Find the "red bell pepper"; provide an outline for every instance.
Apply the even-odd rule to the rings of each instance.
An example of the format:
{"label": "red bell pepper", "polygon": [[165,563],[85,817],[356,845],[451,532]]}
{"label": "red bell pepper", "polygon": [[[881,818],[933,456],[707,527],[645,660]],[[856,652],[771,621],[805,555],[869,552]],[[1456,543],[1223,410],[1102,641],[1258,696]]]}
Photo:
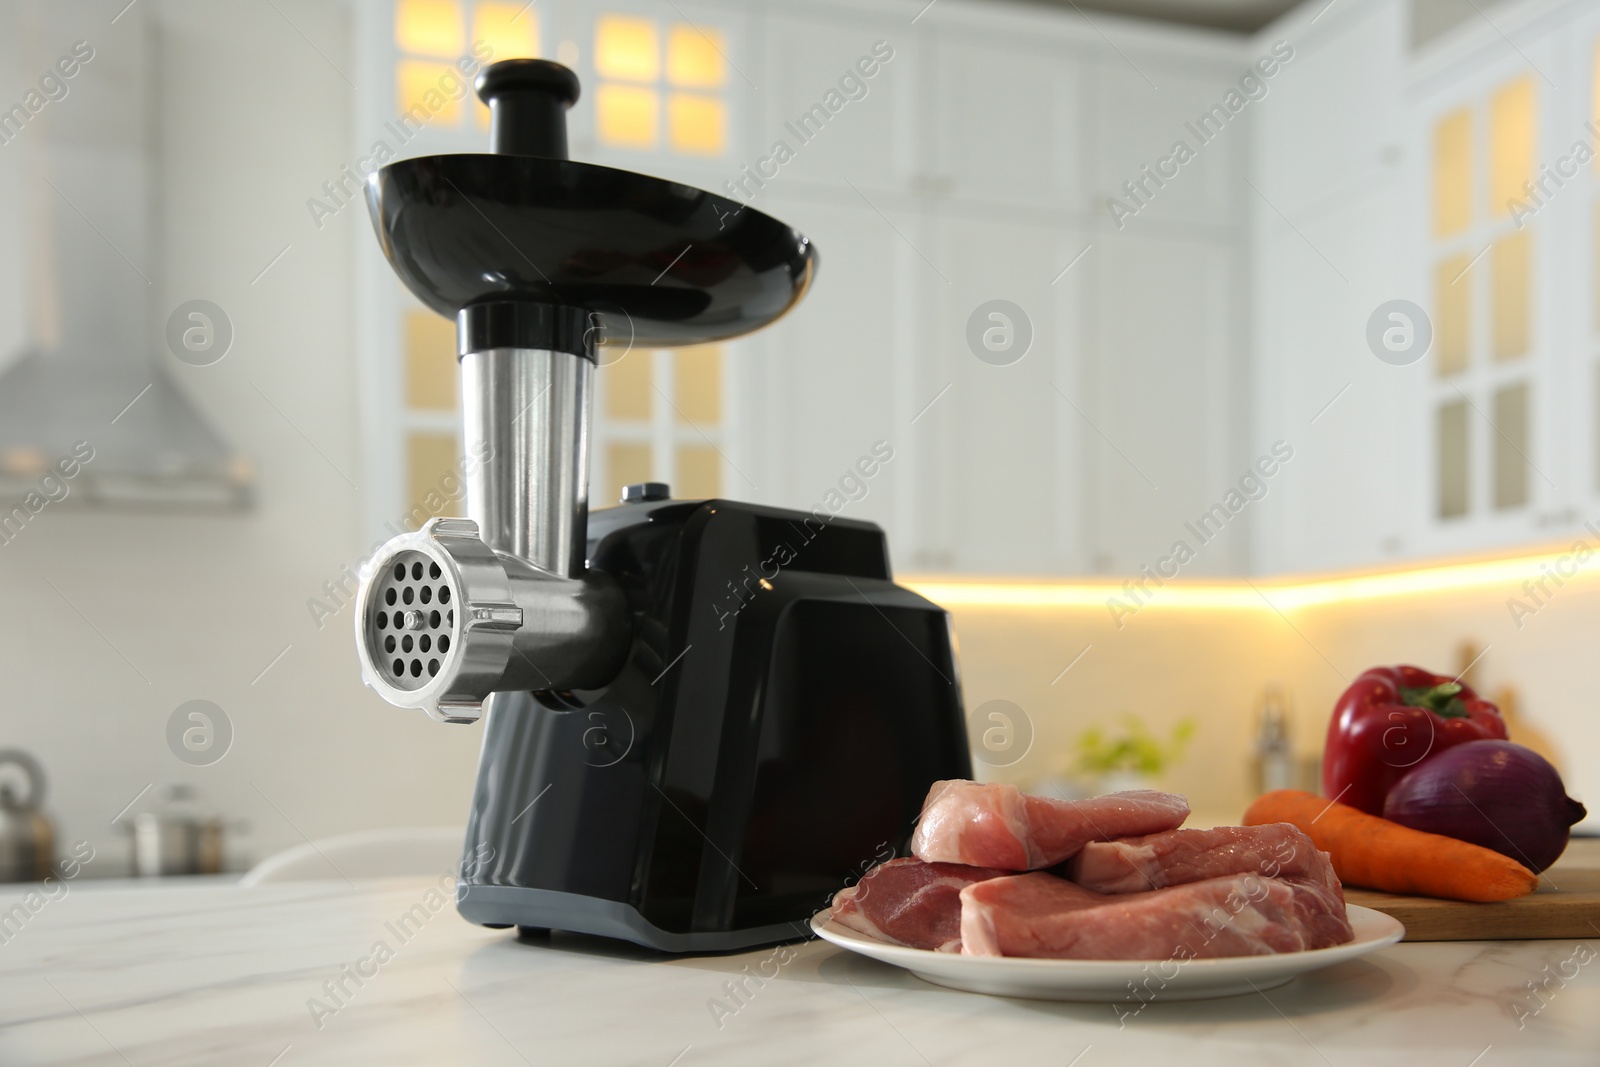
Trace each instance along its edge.
{"label": "red bell pepper", "polygon": [[1393,783],[1415,766],[1442,751],[1466,741],[1507,738],[1507,728],[1495,705],[1478,697],[1473,689],[1447,676],[1436,675],[1409,665],[1369,668],[1339,698],[1330,721],[1323,760],[1323,789],[1326,797],[1381,817],[1386,796]]}

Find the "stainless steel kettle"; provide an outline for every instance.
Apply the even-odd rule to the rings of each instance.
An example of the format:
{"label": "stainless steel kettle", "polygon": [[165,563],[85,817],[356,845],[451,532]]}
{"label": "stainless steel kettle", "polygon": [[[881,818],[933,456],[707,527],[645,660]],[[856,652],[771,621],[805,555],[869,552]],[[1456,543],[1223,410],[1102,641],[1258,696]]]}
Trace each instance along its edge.
{"label": "stainless steel kettle", "polygon": [[11,781],[0,781],[0,882],[41,881],[50,873],[54,862],[54,829],[42,810],[46,784],[42,767],[32,756],[18,749],[0,750],[0,774],[8,767],[20,768],[27,790],[19,798]]}

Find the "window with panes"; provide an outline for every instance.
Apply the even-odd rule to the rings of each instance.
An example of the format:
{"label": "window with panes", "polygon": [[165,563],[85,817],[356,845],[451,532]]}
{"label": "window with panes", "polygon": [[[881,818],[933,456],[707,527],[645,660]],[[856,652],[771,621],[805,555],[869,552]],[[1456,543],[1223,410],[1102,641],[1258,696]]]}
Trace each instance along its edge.
{"label": "window with panes", "polygon": [[1433,126],[1431,211],[1435,385],[1433,409],[1435,515],[1440,521],[1526,508],[1532,500],[1534,379],[1538,340],[1534,335],[1534,250],[1541,237],[1538,213],[1525,210],[1537,169],[1539,96],[1534,77],[1525,73],[1495,86],[1485,98],[1470,101],[1439,117]]}
{"label": "window with panes", "polygon": [[[595,6],[589,13],[589,51],[582,106],[593,107],[592,143],[602,151],[626,153],[628,164],[648,173],[652,156],[715,162],[729,154],[728,35],[703,18],[691,22],[670,4],[659,17]],[[644,481],[668,481],[677,497],[713,497],[722,491],[725,460],[726,396],[722,345],[673,350],[603,351],[597,373],[590,497],[594,507],[616,502],[624,485]],[[488,110],[469,92],[459,99],[431,97],[462,57],[487,55],[491,61],[546,54],[576,68],[584,56],[581,33],[541,41],[541,10],[536,4],[463,0],[396,0],[393,8],[396,112],[403,115],[424,98],[433,104],[428,122],[431,133],[459,131],[461,151],[483,151],[488,127]],[[454,324],[402,294],[395,303],[403,325],[403,409],[399,422],[405,468],[402,513],[421,516],[462,513],[463,500],[442,500],[462,462]]]}

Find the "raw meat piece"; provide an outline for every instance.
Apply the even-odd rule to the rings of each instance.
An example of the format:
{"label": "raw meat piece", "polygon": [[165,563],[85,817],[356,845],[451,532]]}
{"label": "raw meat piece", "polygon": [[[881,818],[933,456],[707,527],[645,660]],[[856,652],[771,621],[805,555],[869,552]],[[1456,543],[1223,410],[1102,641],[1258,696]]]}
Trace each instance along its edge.
{"label": "raw meat piece", "polygon": [[1049,867],[1077,853],[1086,843],[1176,829],[1190,813],[1187,801],[1182,796],[1146,790],[1113,793],[1080,801],[1065,801],[1022,794],[1014,785],[1000,783],[982,784],[961,779],[936,782],[925,801],[912,841],[913,854],[928,862],[959,863],[1024,871]]}
{"label": "raw meat piece", "polygon": [[1292,824],[1281,823],[1247,827],[1227,826],[1210,829],[1182,829],[1113,841],[1088,843],[1067,865],[1065,873],[1081,886],[1102,893],[1140,892],[1227,875],[1245,873],[1305,880],[1331,889],[1342,903],[1342,892],[1327,854],[1318,850],[1309,837]]}
{"label": "raw meat piece", "polygon": [[1181,960],[1290,952],[1349,941],[1348,924],[1337,930],[1326,888],[1250,874],[1231,875],[1143,893],[1104,895],[1046,873],[1031,873],[976,882],[961,891],[961,952],[971,955],[1091,959]]}
{"label": "raw meat piece", "polygon": [[832,900],[832,918],[846,927],[879,940],[919,948],[953,952],[960,951],[960,889],[978,881],[1009,874],[1003,870],[942,863],[929,864],[911,857],[889,861],[872,869],[857,884],[837,892]]}
{"label": "raw meat piece", "polygon": [[1295,889],[1295,905],[1298,917],[1307,939],[1307,948],[1321,948],[1346,943],[1354,939],[1354,932],[1349,920],[1344,896],[1337,878],[1331,876],[1331,864],[1324,853],[1320,853],[1324,862],[1330,869],[1330,876],[1326,881],[1308,877],[1286,877],[1281,880]]}
{"label": "raw meat piece", "polygon": [[1343,893],[1328,854],[1317,849],[1309,837],[1290,823],[1246,827],[1180,830],[1111,842],[1088,843],[1066,866],[1073,880],[1088,889],[1105,893],[1135,893],[1228,875],[1250,873],[1279,878],[1295,888],[1295,907],[1311,948],[1351,941],[1353,933],[1348,921]]}

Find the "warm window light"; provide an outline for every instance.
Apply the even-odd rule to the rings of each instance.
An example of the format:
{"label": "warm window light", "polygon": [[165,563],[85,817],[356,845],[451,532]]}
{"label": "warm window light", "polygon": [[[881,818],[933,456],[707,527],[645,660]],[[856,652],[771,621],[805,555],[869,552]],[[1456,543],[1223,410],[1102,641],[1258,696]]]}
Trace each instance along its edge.
{"label": "warm window light", "polygon": [[1530,347],[1531,239],[1527,230],[1507,235],[1494,243],[1490,258],[1491,294],[1491,334],[1493,355],[1496,360],[1513,360],[1525,355]]}
{"label": "warm window light", "polygon": [[669,83],[677,87],[710,89],[722,86],[726,78],[723,37],[718,31],[680,24],[672,27],[668,36],[667,75]]}
{"label": "warm window light", "polygon": [[[516,3],[487,2],[476,5],[473,22],[473,41],[485,43],[493,60],[536,57],[539,53],[538,40],[538,17],[533,5],[520,5]],[[486,131],[490,124],[490,110],[473,95],[473,109],[477,126]]]}
{"label": "warm window light", "polygon": [[472,39],[486,44],[494,61],[506,59],[536,57],[538,53],[538,20],[534,6],[500,2],[481,2],[475,7]]}
{"label": "warm window light", "polygon": [[652,352],[645,350],[630,350],[621,358],[600,367],[597,373],[604,397],[603,411],[609,420],[647,422],[651,419],[654,392],[652,384]]}
{"label": "warm window light", "polygon": [[1519,202],[1527,195],[1524,186],[1534,175],[1537,138],[1534,84],[1531,77],[1525,76],[1508,83],[1493,94],[1489,108],[1489,160],[1490,164],[1489,207],[1493,215],[1508,215],[1513,201]]}
{"label": "warm window light", "polygon": [[417,60],[401,60],[397,68],[397,108],[402,115],[420,106],[429,116],[429,121],[444,124],[453,124],[459,120],[460,101],[445,91],[461,79],[460,72],[451,65]]}
{"label": "warm window light", "polygon": [[659,96],[655,89],[610,83],[601,85],[596,94],[597,134],[603,144],[622,147],[647,149],[656,147],[658,139],[659,115]]}
{"label": "warm window light", "polygon": [[669,101],[669,137],[672,150],[682,154],[714,156],[722,153],[726,143],[726,104],[718,98],[674,92]]}
{"label": "warm window light", "polygon": [[722,363],[720,347],[714,344],[681,348],[673,354],[675,413],[681,420],[695,425],[718,424],[722,418]]}
{"label": "warm window light", "polygon": [[1469,364],[1472,287],[1471,258],[1466,252],[1443,259],[1435,267],[1434,327],[1435,331],[1436,372],[1439,377],[1447,377],[1465,370]]}
{"label": "warm window light", "polygon": [[719,496],[721,487],[721,457],[714,448],[704,445],[684,445],[678,447],[676,454],[676,466],[673,486],[675,495],[683,499],[711,499]]}
{"label": "warm window light", "polygon": [[465,51],[460,7],[456,0],[400,0],[396,7],[395,33],[397,46],[402,52],[455,58]]}
{"label": "warm window light", "polygon": [[415,409],[454,411],[457,405],[456,327],[452,320],[429,311],[413,309],[406,312],[404,329],[406,370],[406,401],[408,406]]}
{"label": "warm window light", "polygon": [[[1591,88],[1592,99],[1591,104],[1591,120],[1600,124],[1600,39],[1595,44],[1591,69],[1594,73]],[[1596,168],[1600,171],[1600,155],[1597,155]]]}
{"label": "warm window light", "polygon": [[1465,229],[1471,223],[1471,139],[1472,117],[1470,110],[1462,109],[1443,117],[1435,126],[1433,142],[1434,189],[1433,196],[1434,233],[1436,237],[1448,237]]}
{"label": "warm window light", "polygon": [[[1594,62],[1590,62],[1589,69],[1594,71],[1594,85],[1589,85],[1589,90],[1592,97],[1589,102],[1589,121],[1600,123],[1600,40],[1596,40],[1595,47]],[[1596,157],[1595,162],[1595,170],[1600,170],[1600,157]]]}
{"label": "warm window light", "polygon": [[620,502],[623,488],[628,485],[646,482],[652,479],[652,451],[650,445],[632,442],[617,442],[609,445],[606,450],[606,460],[609,489],[609,495],[602,506],[607,506]]}
{"label": "warm window light", "polygon": [[438,514],[457,516],[462,514],[464,503],[460,498],[453,499],[448,495],[453,474],[459,467],[460,447],[454,435],[425,432],[410,433],[407,441],[408,491],[410,507],[423,509],[422,519]]}
{"label": "warm window light", "polygon": [[595,59],[596,70],[602,77],[644,82],[655,82],[660,77],[660,49],[656,24],[651,20],[619,15],[602,15],[597,24]]}

